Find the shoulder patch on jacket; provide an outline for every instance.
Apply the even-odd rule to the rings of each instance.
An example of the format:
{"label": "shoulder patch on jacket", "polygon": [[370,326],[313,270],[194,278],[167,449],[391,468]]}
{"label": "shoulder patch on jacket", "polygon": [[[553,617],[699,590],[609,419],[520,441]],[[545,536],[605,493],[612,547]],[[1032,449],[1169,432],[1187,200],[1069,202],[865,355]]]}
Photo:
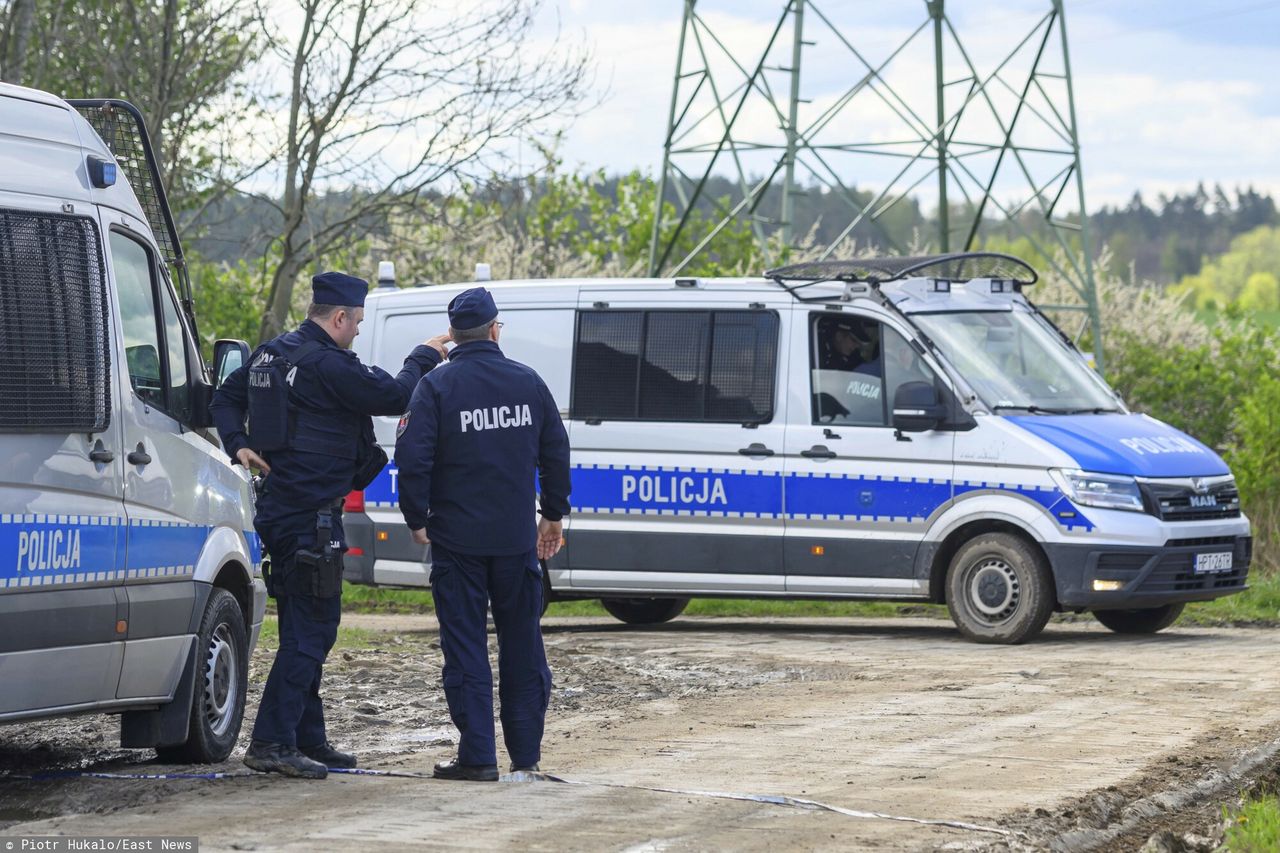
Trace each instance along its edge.
{"label": "shoulder patch on jacket", "polygon": [[409,422],[411,411],[406,411],[399,420],[396,432],[397,441],[403,435],[407,428]]}

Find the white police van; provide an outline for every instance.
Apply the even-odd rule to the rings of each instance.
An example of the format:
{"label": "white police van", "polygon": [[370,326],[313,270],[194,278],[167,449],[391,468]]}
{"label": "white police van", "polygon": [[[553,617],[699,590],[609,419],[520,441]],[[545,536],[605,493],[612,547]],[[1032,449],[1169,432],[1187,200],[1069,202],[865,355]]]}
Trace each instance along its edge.
{"label": "white police van", "polygon": [[[610,612],[628,623],[660,622],[677,616],[691,596],[916,600],[947,603],[962,634],[981,642],[1015,643],[1036,635],[1054,610],[1089,611],[1118,632],[1153,632],[1172,624],[1186,603],[1244,590],[1253,544],[1231,473],[1214,451],[1163,423],[1129,411],[1061,332],[1022,295],[1036,273],[1016,259],[986,253],[798,265],[770,272],[765,279],[592,280],[494,283],[505,353],[539,370],[564,411],[572,445],[573,485],[565,548],[547,571],[552,598],[599,597]],[[396,472],[393,465],[366,492],[350,496],[348,529],[362,553],[348,560],[348,579],[364,583],[426,585],[425,555],[409,541],[397,508]],[[447,327],[445,305],[465,284],[372,293],[357,348],[361,357],[393,370],[416,342]],[[382,419],[377,434],[390,453],[395,419]]]}
{"label": "white police van", "polygon": [[[185,268],[141,116],[128,103],[109,101],[65,101],[41,92],[0,83],[0,529],[0,722],[84,712],[121,713],[123,746],[157,747],[167,759],[221,761],[234,746],[244,712],[248,657],[260,630],[267,596],[258,574],[261,547],[251,530],[252,492],[245,474],[229,464],[209,428],[210,385],[198,347]],[[224,343],[222,353],[244,351]]]}

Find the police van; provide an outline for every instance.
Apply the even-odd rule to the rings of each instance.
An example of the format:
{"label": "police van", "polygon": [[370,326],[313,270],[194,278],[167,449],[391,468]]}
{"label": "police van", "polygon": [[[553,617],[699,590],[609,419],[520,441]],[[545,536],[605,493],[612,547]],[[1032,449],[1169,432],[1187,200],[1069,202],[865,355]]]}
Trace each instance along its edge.
{"label": "police van", "polygon": [[[946,603],[961,633],[979,642],[1016,643],[1037,635],[1053,611],[1090,611],[1117,633],[1154,632],[1172,624],[1188,601],[1212,599],[1245,589],[1252,541],[1232,474],[1214,450],[1155,419],[1130,412],[1067,338],[1023,294],[1037,276],[1025,263],[1002,255],[970,254],[803,264],[772,271],[760,279],[573,280],[494,283],[504,353],[539,370],[562,409],[572,444],[572,514],[566,522],[566,546],[546,571],[549,598],[599,598],[610,613],[629,623],[671,620],[693,596],[896,600]],[[370,488],[348,498],[348,533],[362,553],[348,557],[348,579],[368,584],[426,585],[428,555],[412,544],[397,509],[397,472],[392,464]],[[446,305],[465,285],[375,291],[366,302],[365,332],[355,342],[361,358],[392,370],[418,340],[447,328]],[[393,451],[395,419],[377,424],[379,440]]]}
{"label": "police van", "polygon": [[[252,529],[252,492],[245,474],[229,464],[209,426],[210,381],[197,342],[185,266],[145,128],[135,107],[116,101],[65,101],[36,90],[0,85],[0,722],[86,712],[120,713],[124,747],[158,747],[169,760],[218,761],[229,755],[239,733],[246,695],[248,658],[261,626],[267,596],[258,572],[262,551]],[[221,344],[218,352],[230,360],[244,353],[241,345]]]}

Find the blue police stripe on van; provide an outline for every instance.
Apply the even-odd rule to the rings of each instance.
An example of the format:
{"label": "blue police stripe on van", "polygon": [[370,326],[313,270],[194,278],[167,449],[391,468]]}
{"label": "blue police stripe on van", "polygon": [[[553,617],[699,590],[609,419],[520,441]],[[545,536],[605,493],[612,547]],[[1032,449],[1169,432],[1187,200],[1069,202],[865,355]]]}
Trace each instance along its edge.
{"label": "blue police stripe on van", "polygon": [[779,473],[686,468],[657,469],[604,465],[573,466],[571,501],[578,511],[712,516],[757,517],[774,518],[783,513],[782,477]]}
{"label": "blue police stripe on van", "polygon": [[[979,491],[1017,494],[1043,507],[1064,529],[1091,531],[1096,526],[1055,487],[1029,487],[1014,484],[832,475],[679,468],[645,468],[622,465],[575,465],[572,469],[572,507],[575,512],[733,517],[878,520],[925,520],[954,497]],[[398,471],[389,464],[365,491],[366,507],[398,508]]]}
{"label": "blue police stripe on van", "polygon": [[0,587],[28,587],[55,583],[88,582],[114,578],[117,570],[117,541],[123,551],[123,526],[119,517],[77,516],[30,514],[0,516]]}
{"label": "blue police stripe on van", "polygon": [[393,464],[388,464],[364,490],[366,507],[381,508],[393,508],[398,506],[398,468]]}
{"label": "blue police stripe on van", "polygon": [[0,589],[99,582],[113,580],[194,576],[196,563],[212,528],[187,523],[136,519],[127,524],[121,517],[39,514],[0,515]]}
{"label": "blue police stripe on van", "polygon": [[857,477],[791,474],[786,479],[786,508],[788,517],[813,519],[834,518],[887,518],[925,519],[951,498],[952,484],[946,480],[917,480],[892,477]]}
{"label": "blue police stripe on van", "polygon": [[[184,571],[168,573],[194,573],[194,567],[210,531],[210,527],[173,522],[144,519],[131,519],[129,526],[129,534],[125,567],[130,576],[140,576],[139,572],[156,570],[162,568],[176,568]],[[143,576],[158,576],[154,573]]]}

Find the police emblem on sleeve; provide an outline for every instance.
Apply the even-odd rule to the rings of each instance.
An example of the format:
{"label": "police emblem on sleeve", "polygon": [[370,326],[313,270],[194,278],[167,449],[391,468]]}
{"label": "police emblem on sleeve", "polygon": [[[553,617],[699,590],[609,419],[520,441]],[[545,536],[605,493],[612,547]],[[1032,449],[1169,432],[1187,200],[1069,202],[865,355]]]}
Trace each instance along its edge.
{"label": "police emblem on sleeve", "polygon": [[399,420],[396,432],[396,438],[399,439],[403,435],[407,428],[411,412],[406,411]]}

